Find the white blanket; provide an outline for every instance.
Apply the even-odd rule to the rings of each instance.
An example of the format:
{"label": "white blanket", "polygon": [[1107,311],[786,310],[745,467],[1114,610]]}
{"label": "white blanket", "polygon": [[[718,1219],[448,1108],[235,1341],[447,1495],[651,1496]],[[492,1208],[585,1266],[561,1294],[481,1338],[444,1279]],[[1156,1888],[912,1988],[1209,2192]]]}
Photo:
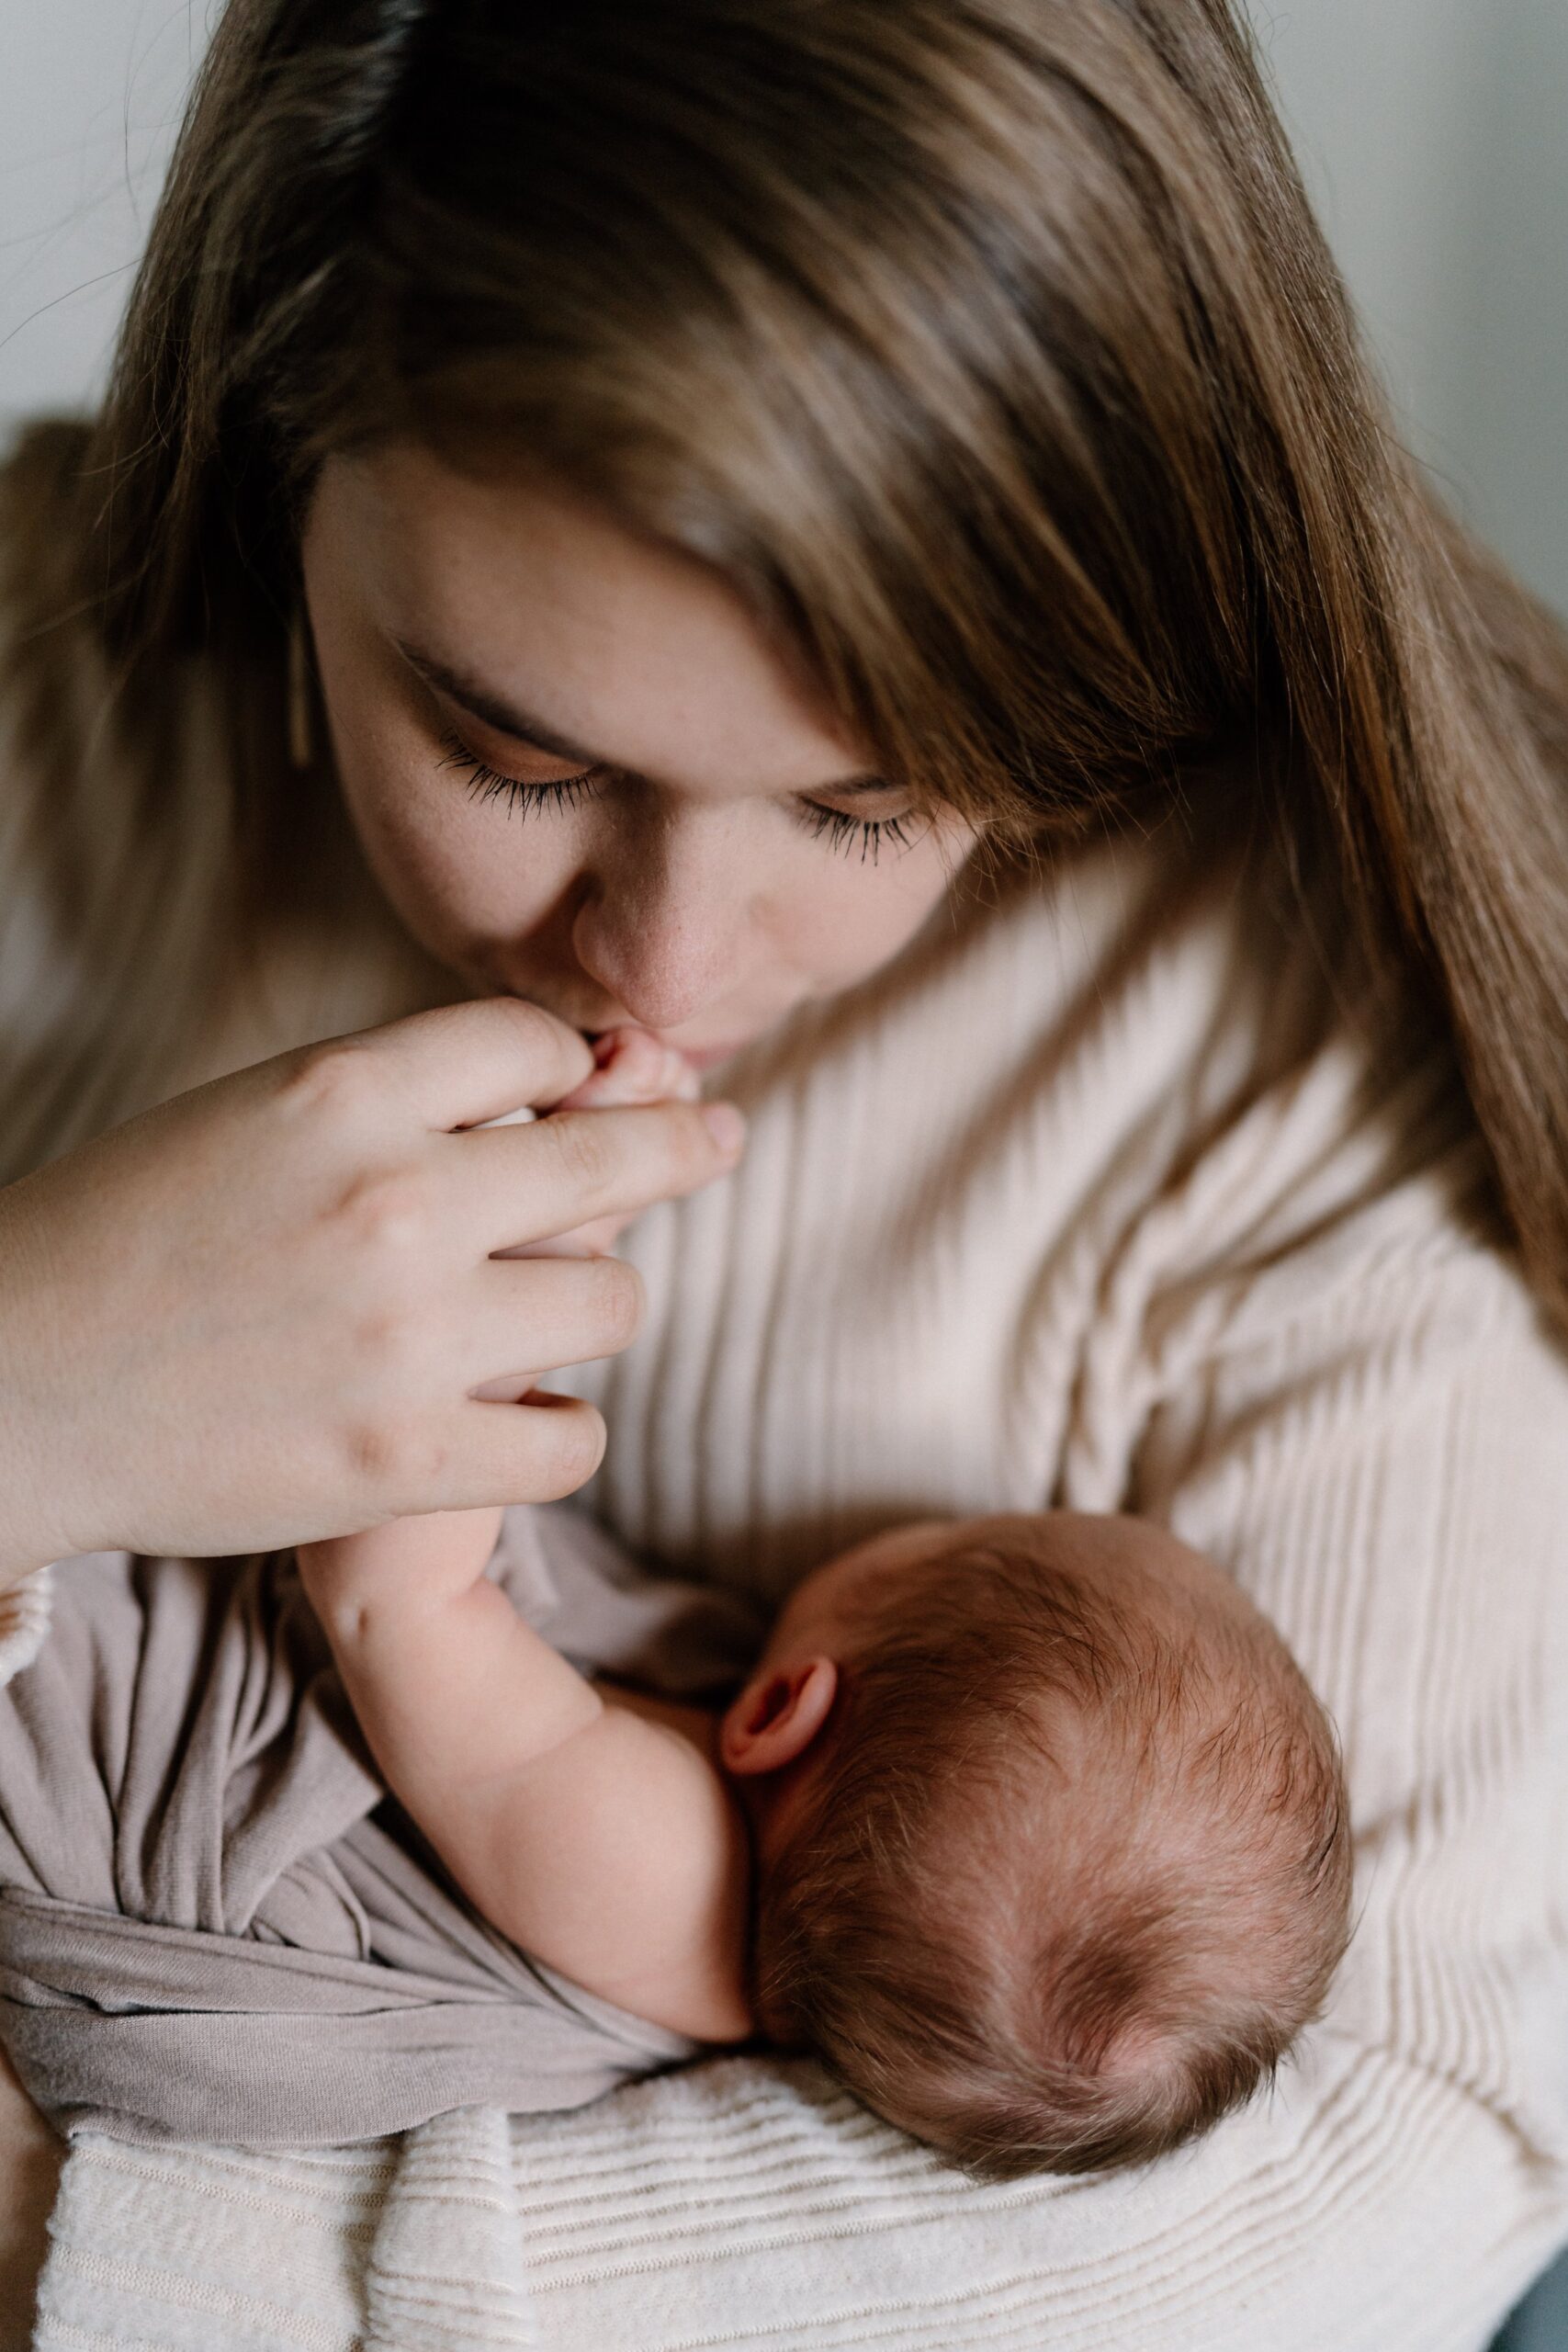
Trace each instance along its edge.
{"label": "white blanket", "polygon": [[[1475,2277],[1456,2295],[1438,2196],[1414,2242],[1391,2246],[1368,2185],[1381,2169],[1410,2165],[1412,2109],[1395,2068],[1328,2043],[1314,2054],[1311,2098],[1297,2081],[1214,2143],[1220,2166],[1168,2165],[1155,2199],[1138,2178],[975,2188],[867,2116],[809,2065],[724,2061],[636,2088],[569,2118],[519,2121],[482,2109],[434,2120],[399,2143],[288,2157],[138,2149],[94,2136],[77,2143],[65,2171],[35,2344],[39,2352],[96,2352],[108,2346],[172,2352],[1277,2352],[1259,2322],[1292,2275],[1291,2343],[1331,2352],[1478,2352],[1495,2322],[1496,2281]],[[1534,2227],[1520,2229],[1509,2257],[1520,2288],[1547,2255],[1559,2227],[1545,2184]],[[1303,2177],[1300,2218],[1321,2252],[1275,2234],[1276,2188],[1291,2166]],[[1326,2132],[1312,2120],[1323,2098],[1338,2120]]]}

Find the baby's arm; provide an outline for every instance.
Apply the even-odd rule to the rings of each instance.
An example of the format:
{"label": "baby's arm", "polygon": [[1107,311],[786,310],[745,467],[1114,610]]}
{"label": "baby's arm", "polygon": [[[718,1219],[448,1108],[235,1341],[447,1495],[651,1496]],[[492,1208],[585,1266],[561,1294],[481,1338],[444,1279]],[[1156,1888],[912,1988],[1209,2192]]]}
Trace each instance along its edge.
{"label": "baby's arm", "polygon": [[509,1939],[592,1992],[654,2022],[707,2041],[739,2041],[753,2030],[743,1991],[748,1860],[744,1822],[715,1763],[690,1736],[589,1684],[520,1617],[509,1600],[485,1575],[502,1515],[486,1509],[400,1520],[363,1534],[299,1547],[301,1573],[369,1746],[392,1791],[476,1905]]}

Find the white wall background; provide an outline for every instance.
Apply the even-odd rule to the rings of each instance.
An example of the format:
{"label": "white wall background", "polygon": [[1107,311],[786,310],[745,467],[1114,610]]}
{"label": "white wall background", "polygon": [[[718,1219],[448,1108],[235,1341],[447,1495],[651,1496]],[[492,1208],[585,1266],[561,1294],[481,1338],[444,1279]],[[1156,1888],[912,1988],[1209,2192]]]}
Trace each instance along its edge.
{"label": "white wall background", "polygon": [[0,0],[0,426],[39,407],[85,405],[96,392],[164,171],[189,80],[206,44],[209,11],[205,0]]}
{"label": "white wall background", "polygon": [[[1461,506],[1520,569],[1568,612],[1568,0],[1248,0],[1305,168],[1415,446]],[[93,398],[163,172],[183,97],[219,0],[0,0],[0,426],[33,409],[83,404]]]}
{"label": "white wall background", "polygon": [[1247,0],[1323,220],[1367,324],[1411,443],[1442,480],[1461,509],[1568,615],[1568,0]]}

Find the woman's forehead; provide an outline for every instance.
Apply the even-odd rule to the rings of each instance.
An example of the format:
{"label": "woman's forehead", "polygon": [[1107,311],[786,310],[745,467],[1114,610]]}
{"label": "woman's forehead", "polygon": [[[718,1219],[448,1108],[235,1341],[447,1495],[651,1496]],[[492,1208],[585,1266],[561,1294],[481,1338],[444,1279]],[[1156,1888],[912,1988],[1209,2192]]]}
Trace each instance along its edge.
{"label": "woman's forehead", "polygon": [[486,481],[454,469],[417,445],[401,443],[326,466],[307,533],[325,547],[332,576],[365,602],[374,624],[434,675],[467,689],[473,706],[525,718],[593,760],[687,791],[819,792],[866,774],[870,763],[845,742],[827,715],[813,709],[731,587],[713,569],[677,550],[637,536],[558,485],[511,469]]}

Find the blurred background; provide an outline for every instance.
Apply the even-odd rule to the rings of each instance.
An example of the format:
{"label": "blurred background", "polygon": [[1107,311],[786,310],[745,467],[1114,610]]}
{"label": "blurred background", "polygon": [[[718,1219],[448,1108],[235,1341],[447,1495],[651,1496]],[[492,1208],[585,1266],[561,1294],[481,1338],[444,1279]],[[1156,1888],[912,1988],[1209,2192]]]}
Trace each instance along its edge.
{"label": "blurred background", "polygon": [[[1365,322],[1407,438],[1465,514],[1534,584],[1568,614],[1568,0],[1247,0],[1303,168]],[[0,433],[28,411],[93,401],[190,78],[200,57],[218,0],[6,0],[0,58]]]}

